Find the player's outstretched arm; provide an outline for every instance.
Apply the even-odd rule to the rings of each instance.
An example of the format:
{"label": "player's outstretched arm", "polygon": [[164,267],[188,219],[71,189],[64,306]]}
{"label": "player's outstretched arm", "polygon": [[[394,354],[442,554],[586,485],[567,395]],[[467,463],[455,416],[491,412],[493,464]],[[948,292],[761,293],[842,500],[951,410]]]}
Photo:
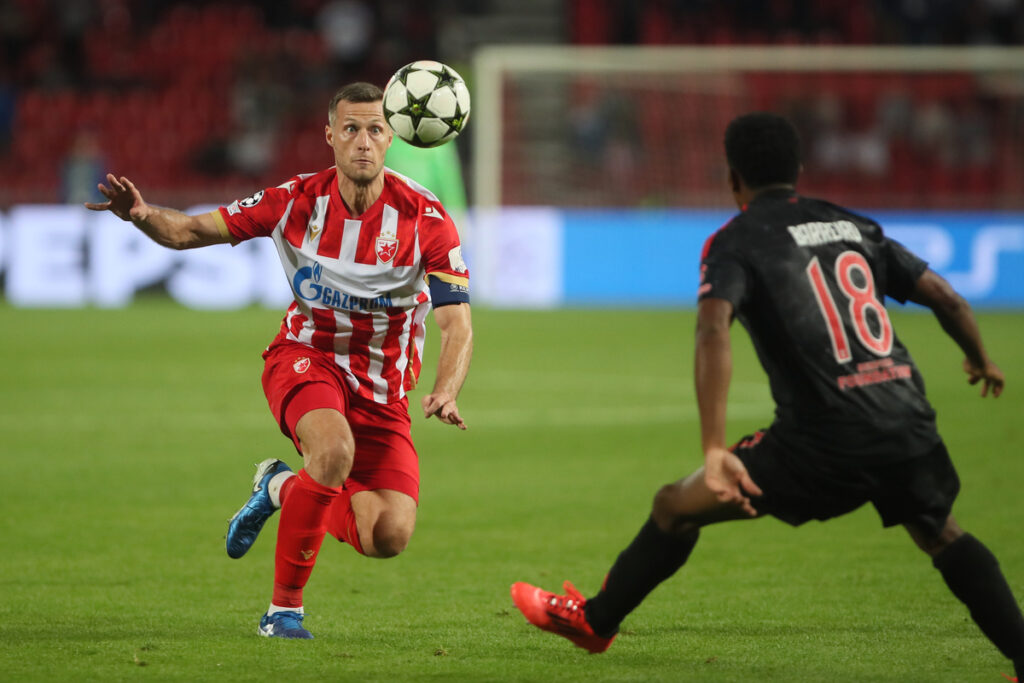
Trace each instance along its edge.
{"label": "player's outstretched arm", "polygon": [[422,405],[425,417],[435,416],[444,423],[454,425],[465,431],[466,425],[459,413],[456,400],[468,373],[472,352],[472,329],[469,303],[460,303],[442,306],[434,309],[434,316],[440,330],[440,347],[437,371],[433,390],[422,398]]}
{"label": "player's outstretched arm", "polygon": [[733,308],[731,303],[723,299],[707,298],[698,304],[694,373],[701,428],[702,446],[705,459],[704,477],[707,488],[712,491],[720,502],[736,505],[752,516],[757,514],[750,501],[748,494],[761,495],[761,490],[752,480],[741,460],[726,448],[726,412],[728,391],[731,379],[732,362],[729,330],[732,319]]}
{"label": "player's outstretched arm", "polygon": [[694,378],[701,428],[702,447],[705,453],[714,448],[725,448],[727,396],[731,379],[732,363],[730,333],[733,307],[731,303],[723,299],[707,298],[699,302],[695,339]]}
{"label": "player's outstretched arm", "polygon": [[109,187],[101,183],[97,187],[108,201],[97,203],[85,202],[85,208],[96,211],[109,211],[123,220],[131,222],[157,243],[169,248],[181,250],[228,242],[229,238],[221,232],[211,213],[193,217],[176,210],[147,204],[134,184],[124,176],[116,177],[112,174],[106,174]]}
{"label": "player's outstretched arm", "polygon": [[971,385],[982,383],[981,396],[987,396],[990,391],[995,398],[1002,393],[1005,381],[1003,373],[989,358],[985,350],[978,325],[970,305],[952,287],[948,282],[929,268],[918,280],[910,300],[931,309],[947,334],[955,341],[965,354],[963,366]]}

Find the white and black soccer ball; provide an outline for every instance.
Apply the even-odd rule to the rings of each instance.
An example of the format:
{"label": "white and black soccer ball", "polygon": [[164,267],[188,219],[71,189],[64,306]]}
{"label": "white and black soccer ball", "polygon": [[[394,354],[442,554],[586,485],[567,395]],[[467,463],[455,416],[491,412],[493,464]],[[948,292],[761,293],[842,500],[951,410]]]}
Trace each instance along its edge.
{"label": "white and black soccer ball", "polygon": [[435,147],[454,139],[464,128],[469,118],[471,105],[469,91],[460,75],[452,68],[437,61],[421,60],[405,65],[395,73],[385,86],[383,100],[383,109],[386,120],[397,135],[410,144],[424,148]]}

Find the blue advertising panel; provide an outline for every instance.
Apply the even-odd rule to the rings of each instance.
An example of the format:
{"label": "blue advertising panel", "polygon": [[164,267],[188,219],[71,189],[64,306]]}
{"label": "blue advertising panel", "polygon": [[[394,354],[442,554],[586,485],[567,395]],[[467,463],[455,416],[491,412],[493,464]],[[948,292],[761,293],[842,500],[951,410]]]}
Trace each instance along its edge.
{"label": "blue advertising panel", "polygon": [[1024,215],[1001,213],[940,213],[878,212],[872,216],[881,223],[889,236],[899,241],[928,262],[933,269],[948,280],[972,305],[993,308],[1024,308]]}
{"label": "blue advertising panel", "polygon": [[[474,304],[509,308],[694,306],[698,284],[700,255],[706,239],[735,214],[731,211],[659,210],[563,210],[546,206],[476,211],[462,228]],[[5,300],[20,307],[128,306],[139,290],[158,285],[177,301],[194,308],[234,308],[255,304],[276,308],[285,307],[293,296],[271,239],[258,239],[233,247],[222,245],[184,252],[166,250],[111,214],[88,212],[83,207],[23,205],[0,214],[0,280]],[[887,233],[923,258],[973,304],[983,308],[1024,309],[1024,214],[965,212],[880,212],[866,212],[882,224]],[[189,213],[198,213],[211,207],[193,207]]]}
{"label": "blue advertising panel", "polygon": [[564,213],[563,236],[564,270],[563,301],[571,305],[598,306],[691,306],[695,304],[701,251],[705,240],[736,213],[723,211],[623,211],[568,211]]}
{"label": "blue advertising panel", "polygon": [[[563,303],[570,305],[593,306],[631,306],[694,305],[696,297],[699,258],[705,240],[734,215],[732,211],[566,211],[563,215]],[[933,269],[951,282],[974,306],[993,308],[1024,308],[1024,215],[997,213],[951,213],[869,212],[883,227],[886,233],[928,261]]]}

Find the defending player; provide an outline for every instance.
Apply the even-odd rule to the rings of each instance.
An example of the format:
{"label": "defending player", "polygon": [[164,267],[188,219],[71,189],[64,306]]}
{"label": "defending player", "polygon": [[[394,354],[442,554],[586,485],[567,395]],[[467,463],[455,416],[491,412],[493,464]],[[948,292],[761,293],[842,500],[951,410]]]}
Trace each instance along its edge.
{"label": "defending player", "polygon": [[295,298],[264,357],[263,385],[272,413],[303,458],[304,467],[296,474],[281,460],[269,459],[258,465],[251,497],[231,520],[227,537],[227,554],[236,558],[246,554],[272,512],[283,509],[278,530],[272,602],[258,626],[261,636],[312,639],[303,625],[303,593],[326,531],[369,557],[389,558],[403,552],[414,530],[419,489],[418,458],[411,439],[406,391],[416,382],[421,364],[425,318],[431,305],[440,330],[441,344],[435,386],[422,400],[424,415],[466,429],[455,401],[468,371],[473,346],[467,276],[456,227],[432,193],[384,167],[384,157],[393,136],[383,117],[380,87],[357,82],[340,89],[330,103],[326,139],[334,154],[335,165],[319,173],[302,175],[207,214],[193,216],[147,204],[130,180],[107,175],[110,187],[99,186],[108,202],[85,205],[92,210],[110,210],[168,248],[185,249],[268,236],[274,239]]}
{"label": "defending player", "polygon": [[[1004,376],[988,357],[968,304],[922,261],[885,235],[876,223],[828,202],[800,197],[794,189],[800,166],[797,133],[785,119],[769,114],[750,114],[732,121],[725,134],[730,186],[741,213],[708,240],[702,257],[695,353],[695,379],[705,463],[696,473],[657,491],[650,519],[614,563],[599,594],[588,601],[567,581],[562,596],[519,582],[511,587],[514,602],[532,624],[564,636],[593,653],[608,649],[622,620],[658,585],[685,563],[703,525],[769,514],[793,525],[840,516],[871,501],[886,526],[903,524],[987,636],[1015,664],[1018,678],[1024,670],[1024,619],[993,555],[979,540],[961,530],[950,512],[960,483],[942,441],[917,368],[896,335],[881,300],[886,296],[927,305],[966,355],[964,366],[971,384],[982,383],[981,395],[1000,396]],[[726,449],[726,403],[731,371],[729,328],[734,316],[747,328],[768,378],[777,409],[772,426]]]}

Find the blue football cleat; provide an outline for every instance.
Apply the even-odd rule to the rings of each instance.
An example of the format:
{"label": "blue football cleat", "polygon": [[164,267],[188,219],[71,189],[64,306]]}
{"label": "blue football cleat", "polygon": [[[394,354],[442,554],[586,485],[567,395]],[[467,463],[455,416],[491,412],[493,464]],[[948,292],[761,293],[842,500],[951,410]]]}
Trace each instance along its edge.
{"label": "blue football cleat", "polygon": [[273,476],[284,471],[292,471],[283,461],[276,459],[267,459],[259,464],[253,481],[253,491],[248,501],[229,521],[226,543],[227,554],[232,558],[240,558],[251,548],[266,521],[277,510],[271,501],[267,485]]}
{"label": "blue football cleat", "polygon": [[304,615],[298,612],[285,611],[275,613],[271,615],[266,614],[261,618],[258,629],[258,634],[265,637],[297,639],[314,639],[313,635],[302,626]]}

